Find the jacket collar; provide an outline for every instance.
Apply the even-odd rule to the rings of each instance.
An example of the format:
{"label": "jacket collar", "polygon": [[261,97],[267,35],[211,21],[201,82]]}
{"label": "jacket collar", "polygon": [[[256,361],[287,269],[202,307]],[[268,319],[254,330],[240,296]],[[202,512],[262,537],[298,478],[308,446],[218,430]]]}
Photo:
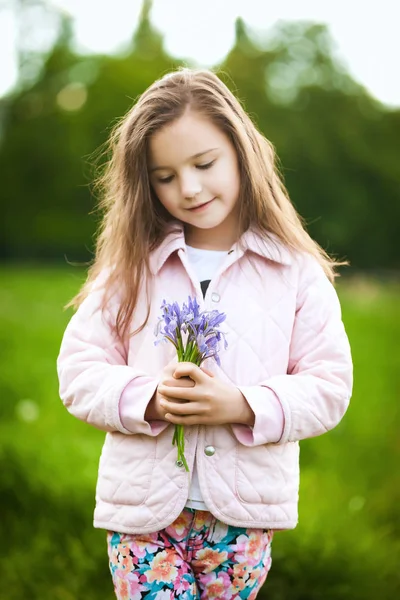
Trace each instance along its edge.
{"label": "jacket collar", "polygon": [[[249,251],[274,262],[288,266],[292,264],[293,256],[289,249],[281,242],[277,236],[271,233],[266,235],[260,233],[253,230],[249,230],[244,233],[240,239],[231,249]],[[155,275],[157,274],[171,254],[181,249],[185,251],[185,239],[183,226],[178,222],[171,222],[167,228],[166,234],[162,242],[150,255],[150,266],[151,272]]]}

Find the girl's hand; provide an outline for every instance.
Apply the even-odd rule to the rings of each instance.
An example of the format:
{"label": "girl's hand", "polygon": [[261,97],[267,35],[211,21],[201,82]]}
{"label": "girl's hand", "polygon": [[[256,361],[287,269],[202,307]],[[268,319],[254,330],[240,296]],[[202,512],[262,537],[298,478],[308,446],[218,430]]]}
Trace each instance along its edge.
{"label": "girl's hand", "polygon": [[[177,360],[173,359],[163,370],[161,375],[160,382],[150,402],[149,403],[145,412],[145,421],[160,420],[166,420],[165,415],[167,411],[161,406],[161,402],[164,398],[159,391],[160,386],[170,386],[182,388],[192,387],[196,384],[189,378],[174,379],[174,373],[178,364]],[[176,402],[180,402],[177,399]]]}
{"label": "girl's hand", "polygon": [[[172,379],[162,382],[158,387],[158,393],[162,396],[159,401],[161,409],[164,413],[164,419],[174,424],[187,425],[211,425],[237,423],[253,426],[255,418],[254,413],[239,389],[216,378],[208,371],[188,362],[175,364],[172,375]],[[180,385],[182,381],[191,381],[191,387]],[[190,376],[190,380],[182,379]]]}

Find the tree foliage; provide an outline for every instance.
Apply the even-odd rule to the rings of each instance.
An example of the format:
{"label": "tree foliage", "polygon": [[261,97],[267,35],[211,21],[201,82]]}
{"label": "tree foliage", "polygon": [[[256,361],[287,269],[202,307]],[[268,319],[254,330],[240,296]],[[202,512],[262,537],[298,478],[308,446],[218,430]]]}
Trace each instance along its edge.
{"label": "tree foliage", "polygon": [[[397,150],[400,131],[400,111],[389,110],[371,97],[363,87],[354,81],[336,58],[333,44],[326,26],[306,22],[282,23],[263,37],[257,36],[239,19],[236,24],[236,42],[217,71],[242,102],[261,130],[275,145],[286,184],[293,202],[306,221],[309,231],[328,251],[360,268],[400,268],[400,250],[395,242],[400,215],[399,187],[400,173],[397,164]],[[59,35],[52,49],[42,57],[42,66],[35,82],[16,87],[15,92],[2,100],[0,106],[0,170],[2,179],[3,213],[0,228],[0,258],[8,259],[90,260],[96,221],[93,211],[96,202],[91,191],[93,153],[103,145],[112,127],[146,87],[163,74],[182,63],[165,52],[162,35],[152,27],[150,16],[151,1],[145,0],[139,24],[125,53],[115,56],[79,54],[73,50],[73,30],[67,16],[60,17]]]}

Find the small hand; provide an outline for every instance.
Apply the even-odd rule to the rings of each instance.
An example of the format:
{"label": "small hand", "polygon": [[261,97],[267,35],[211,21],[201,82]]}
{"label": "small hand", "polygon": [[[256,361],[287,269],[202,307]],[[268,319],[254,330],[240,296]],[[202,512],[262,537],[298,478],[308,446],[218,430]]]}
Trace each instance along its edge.
{"label": "small hand", "polygon": [[[254,426],[254,413],[238,388],[215,377],[209,372],[189,362],[175,364],[173,379],[162,383],[158,387],[158,392],[161,396],[160,406],[164,413],[164,419],[174,424],[191,425],[212,425],[234,423],[241,423]],[[193,385],[185,387],[177,383],[189,377]]]}
{"label": "small hand", "polygon": [[[176,359],[174,359],[163,369],[158,387],[147,407],[145,414],[145,421],[158,420],[166,420],[165,417],[167,410],[161,406],[161,402],[164,398],[159,391],[160,386],[166,386],[184,388],[192,387],[195,385],[193,381],[187,377],[183,377],[179,379],[174,379],[174,373],[178,363]],[[184,402],[184,400],[175,399],[175,402]]]}

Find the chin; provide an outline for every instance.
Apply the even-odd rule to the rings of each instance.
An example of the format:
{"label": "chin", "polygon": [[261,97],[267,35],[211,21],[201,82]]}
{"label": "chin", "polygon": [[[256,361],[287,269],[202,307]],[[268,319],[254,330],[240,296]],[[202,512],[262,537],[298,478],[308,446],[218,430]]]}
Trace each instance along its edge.
{"label": "chin", "polygon": [[211,222],[199,224],[194,224],[191,226],[197,229],[208,230],[213,230],[217,228],[221,225],[222,225],[223,221],[219,221],[217,222]]}

